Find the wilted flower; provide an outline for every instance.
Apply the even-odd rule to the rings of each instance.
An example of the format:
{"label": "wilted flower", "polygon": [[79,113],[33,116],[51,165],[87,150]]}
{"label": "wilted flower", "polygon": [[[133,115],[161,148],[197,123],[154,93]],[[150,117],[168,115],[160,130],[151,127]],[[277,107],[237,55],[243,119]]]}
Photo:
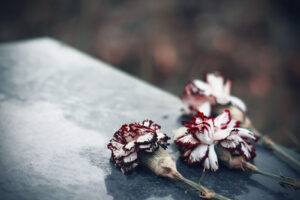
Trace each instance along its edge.
{"label": "wilted flower", "polygon": [[206,82],[201,81],[196,79],[190,82],[185,86],[185,90],[181,96],[182,101],[189,107],[189,110],[185,111],[188,114],[194,115],[198,112],[203,112],[207,116],[211,116],[211,106],[218,105],[226,105],[231,104],[239,108],[242,112],[246,112],[246,106],[244,102],[240,99],[230,94],[231,86],[231,80],[227,80],[224,85],[224,77],[218,74],[214,73],[210,73],[206,75]]}
{"label": "wilted flower", "polygon": [[253,133],[246,129],[242,128],[238,128],[239,122],[235,120],[231,119],[230,110],[226,110],[221,114],[215,118],[203,116],[203,113],[198,113],[198,117],[193,117],[192,122],[183,122],[184,128],[179,129],[175,132],[174,136],[175,142],[179,146],[181,151],[183,152],[183,156],[188,163],[191,164],[203,163],[204,169],[210,169],[215,172],[218,168],[218,160],[217,155],[215,151],[215,145],[220,145],[226,149],[227,149],[233,154],[242,155],[248,160],[252,159],[255,155],[255,150],[252,144],[248,140],[248,138],[255,140],[257,140]]}
{"label": "wilted flower", "polygon": [[167,142],[170,138],[165,134],[160,132],[160,126],[154,123],[150,120],[146,120],[139,123],[127,124],[123,125],[114,135],[110,142],[107,146],[112,152],[112,157],[117,167],[119,167],[123,173],[127,172],[134,168],[138,165],[139,158],[138,153],[140,151],[148,152],[152,152],[156,150],[160,146],[166,148],[168,144]]}

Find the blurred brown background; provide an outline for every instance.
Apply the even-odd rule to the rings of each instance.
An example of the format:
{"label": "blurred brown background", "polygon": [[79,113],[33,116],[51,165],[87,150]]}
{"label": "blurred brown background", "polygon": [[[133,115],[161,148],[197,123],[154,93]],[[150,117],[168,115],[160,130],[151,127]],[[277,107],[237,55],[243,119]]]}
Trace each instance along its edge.
{"label": "blurred brown background", "polygon": [[179,95],[187,81],[194,78],[202,78],[206,72],[219,71],[229,78],[233,79],[233,94],[242,98],[248,105],[250,115],[258,129],[269,135],[281,144],[294,148],[299,148],[299,141],[300,137],[298,120],[300,116],[299,101],[300,68],[299,25],[300,5],[298,0],[282,1],[278,0],[224,1],[211,0],[207,1],[194,0],[190,1],[170,0],[130,0],[126,1],[118,0],[28,0],[18,1],[14,0],[6,1],[0,0],[0,42],[4,42],[43,36],[53,37],[111,64],[125,71],[173,93]]}

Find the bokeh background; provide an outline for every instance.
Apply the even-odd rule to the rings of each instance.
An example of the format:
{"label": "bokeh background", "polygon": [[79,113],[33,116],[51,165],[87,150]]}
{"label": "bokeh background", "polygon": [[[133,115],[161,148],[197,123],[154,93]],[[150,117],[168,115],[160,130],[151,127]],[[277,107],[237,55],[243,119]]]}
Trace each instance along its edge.
{"label": "bokeh background", "polygon": [[203,1],[197,0],[184,1],[178,0],[70,0],[0,0],[0,42],[7,42],[45,36],[53,37],[111,64],[118,68],[168,91],[176,95],[182,92],[185,84],[192,78],[203,78],[206,72],[218,71],[233,80],[233,94],[242,98],[248,105],[249,113],[257,128],[272,137],[275,141],[299,151],[300,128],[299,121],[300,117],[299,100],[300,72],[299,19],[300,1],[294,0],[283,1],[277,0],[226,1],[210,0]]}

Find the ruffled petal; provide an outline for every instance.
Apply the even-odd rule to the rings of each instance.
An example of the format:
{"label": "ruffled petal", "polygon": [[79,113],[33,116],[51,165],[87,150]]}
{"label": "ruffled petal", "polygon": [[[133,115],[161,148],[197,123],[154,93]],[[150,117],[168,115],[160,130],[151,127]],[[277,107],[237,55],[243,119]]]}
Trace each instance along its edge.
{"label": "ruffled petal", "polygon": [[224,140],[222,139],[224,139],[230,135],[230,130],[226,129],[221,129],[214,133],[214,137],[213,135],[214,141]]}
{"label": "ruffled petal", "polygon": [[218,161],[216,153],[214,147],[214,145],[209,145],[209,150],[208,155],[210,166],[212,171],[217,171],[218,169]]}
{"label": "ruffled petal", "polygon": [[153,133],[149,132],[151,133],[147,133],[138,137],[136,141],[138,143],[147,143],[153,141],[154,137],[155,137]]}
{"label": "ruffled petal", "polygon": [[201,93],[204,93],[202,94],[208,96],[211,95],[211,90],[210,86],[206,83],[200,80],[196,79],[192,81],[194,82],[193,83],[200,91],[201,89]]}
{"label": "ruffled petal", "polygon": [[223,90],[224,88],[223,86],[224,82],[224,78],[222,76],[218,75],[217,75],[214,73],[208,73],[206,77],[208,85],[209,85],[214,96],[222,96],[224,92]]}
{"label": "ruffled petal", "polygon": [[210,136],[210,132],[209,134],[210,130],[208,129],[203,129],[203,131],[202,132],[198,131],[193,134],[198,138],[198,141],[199,139],[202,143],[207,144],[211,144],[213,142],[213,138],[211,137]]}
{"label": "ruffled petal", "polygon": [[132,150],[130,149],[134,148],[135,144],[135,141],[132,141],[128,143],[124,146],[125,151],[126,150]]}
{"label": "ruffled petal", "polygon": [[114,159],[118,159],[123,157],[126,156],[126,151],[125,151],[121,148],[122,149],[118,149],[114,150],[112,154],[113,154]]}
{"label": "ruffled petal", "polygon": [[124,144],[118,142],[113,139],[109,141],[111,142],[108,144],[108,148],[112,150],[116,149],[120,149],[123,148]]}
{"label": "ruffled petal", "polygon": [[249,138],[250,138],[256,141],[257,139],[255,135],[250,131],[248,129],[242,128],[235,128],[235,131],[236,129],[238,135],[242,137]]}
{"label": "ruffled petal", "polygon": [[241,145],[240,149],[243,154],[248,160],[251,159],[251,155],[247,147],[246,147],[245,143],[241,143]]}
{"label": "ruffled petal", "polygon": [[238,142],[242,142],[243,140],[237,133],[236,131],[232,131],[230,135],[230,136],[227,137],[226,140],[230,140]]}
{"label": "ruffled petal", "polygon": [[179,144],[179,143],[183,145],[194,146],[200,143],[199,142],[199,141],[190,134],[186,135],[185,135],[175,140],[175,142]]}
{"label": "ruffled petal", "polygon": [[234,96],[230,96],[229,98],[229,102],[230,101],[232,105],[237,107],[244,112],[248,111],[247,110],[246,104],[239,98]]}
{"label": "ruffled petal", "polygon": [[226,129],[233,129],[239,126],[240,122],[236,120],[232,119],[231,120],[227,125]]}
{"label": "ruffled petal", "polygon": [[202,145],[198,145],[191,153],[189,157],[188,163],[193,164],[202,162],[205,157],[206,157],[208,149],[208,145],[204,145],[200,144]]}
{"label": "ruffled petal", "polygon": [[221,146],[229,150],[232,150],[230,151],[236,150],[236,149],[239,144],[240,143],[234,140],[225,140],[221,142],[220,141]]}
{"label": "ruffled petal", "polygon": [[214,117],[214,121],[213,121],[215,126],[218,128],[223,129],[227,128],[227,126],[231,120],[230,112],[229,110],[225,110],[224,112],[219,115],[215,118]]}
{"label": "ruffled petal", "polygon": [[240,147],[240,143],[244,142],[243,141],[242,138],[241,138],[236,134],[232,134],[229,136],[224,140],[220,142],[220,145],[228,150],[232,152],[235,152]]}

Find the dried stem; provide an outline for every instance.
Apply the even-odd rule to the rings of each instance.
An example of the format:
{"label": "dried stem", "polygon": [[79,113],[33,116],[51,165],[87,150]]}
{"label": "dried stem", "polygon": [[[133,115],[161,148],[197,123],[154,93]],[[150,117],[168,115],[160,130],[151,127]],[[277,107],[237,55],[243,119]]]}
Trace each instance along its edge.
{"label": "dried stem", "polygon": [[277,175],[272,173],[266,172],[260,169],[254,165],[248,162],[244,161],[243,162],[243,166],[247,169],[254,173],[263,175],[271,178],[279,182],[279,184],[283,186],[284,187],[289,187],[295,189],[293,190],[297,190],[300,189],[300,182],[297,180],[287,177],[285,177],[281,175]]}
{"label": "dried stem", "polygon": [[300,181],[297,180],[292,178],[281,176],[283,175],[277,175],[272,173],[266,172],[260,169],[256,166],[244,160],[243,156],[232,156],[230,152],[223,148],[219,146],[216,148],[218,156],[223,164],[229,168],[232,169],[244,170],[248,170],[252,172],[253,173],[260,174],[271,178],[279,182],[280,185],[284,187],[292,188],[296,190],[300,189]]}
{"label": "dried stem", "polygon": [[261,135],[260,140],[263,145],[274,152],[282,159],[288,164],[292,167],[298,171],[300,171],[300,162],[284,151],[273,141],[267,136],[265,136],[260,133],[252,126],[250,129],[257,135]]}
{"label": "dried stem", "polygon": [[197,191],[201,193],[200,197],[203,198],[208,199],[229,200],[229,198],[223,196],[216,193],[212,190],[209,189],[205,187],[201,184],[198,184],[190,180],[183,177],[177,170],[175,162],[173,160],[169,154],[163,148],[159,147],[159,149],[153,153],[148,153],[144,152],[140,154],[140,159],[143,165],[150,169],[154,173],[159,176],[165,177],[182,181],[187,184],[193,188],[193,190]]}
{"label": "dried stem", "polygon": [[200,197],[208,199],[214,199],[225,200],[229,200],[229,198],[223,196],[216,193],[212,190],[210,190],[202,185],[194,182],[181,176],[182,177],[178,177],[177,179],[184,182],[189,185],[194,189],[200,192],[201,192],[202,196],[201,194]]}

